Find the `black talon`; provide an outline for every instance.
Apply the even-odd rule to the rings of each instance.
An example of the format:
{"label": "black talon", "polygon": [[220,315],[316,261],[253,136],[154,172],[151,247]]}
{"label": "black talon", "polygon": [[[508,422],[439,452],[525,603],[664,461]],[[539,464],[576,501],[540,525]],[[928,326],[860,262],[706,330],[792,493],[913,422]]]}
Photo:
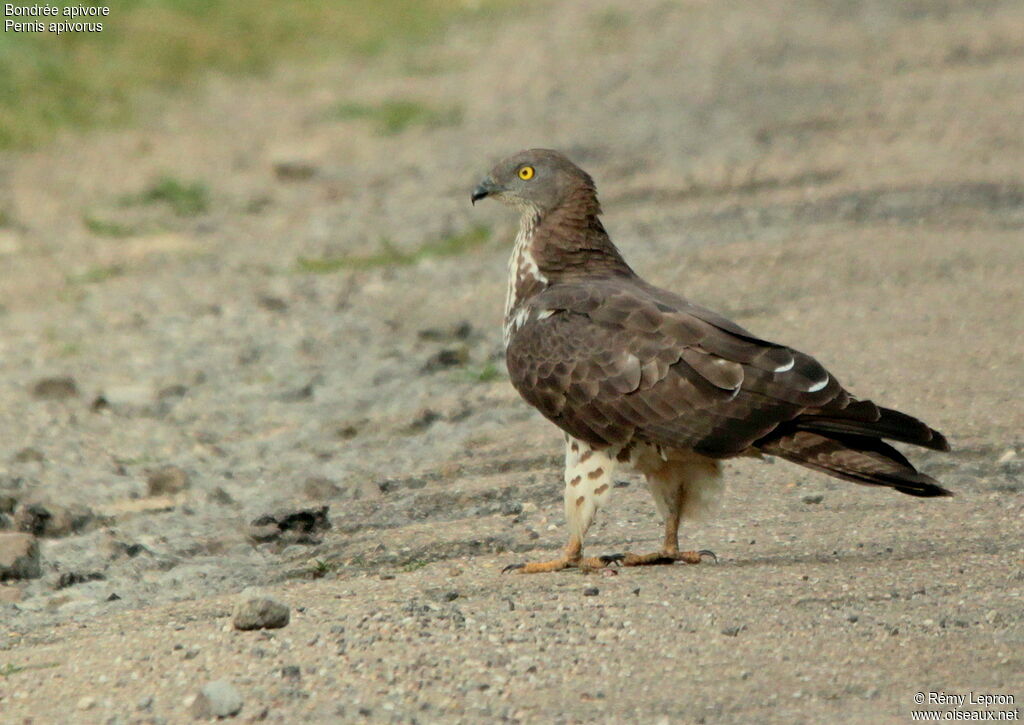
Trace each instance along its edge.
{"label": "black talon", "polygon": [[522,563],[512,564],[508,565],[502,569],[501,573],[503,574],[512,571],[524,568],[526,564]]}
{"label": "black talon", "polygon": [[621,562],[625,559],[625,554],[619,553],[615,554],[598,556],[598,559],[606,566],[614,565],[621,566]]}
{"label": "black talon", "polygon": [[716,554],[712,551],[708,550],[700,550],[697,552],[700,557],[707,556],[712,558],[717,565],[718,562],[718,558]]}

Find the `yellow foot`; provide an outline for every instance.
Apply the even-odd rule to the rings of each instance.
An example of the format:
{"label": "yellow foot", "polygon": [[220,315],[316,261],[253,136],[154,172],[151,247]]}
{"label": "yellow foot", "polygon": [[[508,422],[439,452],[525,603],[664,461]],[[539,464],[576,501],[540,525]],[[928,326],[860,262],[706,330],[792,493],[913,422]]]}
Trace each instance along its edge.
{"label": "yellow foot", "polygon": [[616,562],[624,566],[665,565],[669,565],[679,561],[689,564],[699,564],[704,556],[712,558],[717,564],[717,556],[709,550],[677,552],[667,551],[661,551],[644,554],[639,554],[628,553],[600,557],[611,562]]}
{"label": "yellow foot", "polygon": [[513,572],[521,574],[553,572],[571,568],[578,568],[585,571],[592,571],[607,567],[618,561],[614,556],[603,556],[599,557],[587,557],[572,559],[566,557],[544,562],[517,563],[505,566],[501,573]]}

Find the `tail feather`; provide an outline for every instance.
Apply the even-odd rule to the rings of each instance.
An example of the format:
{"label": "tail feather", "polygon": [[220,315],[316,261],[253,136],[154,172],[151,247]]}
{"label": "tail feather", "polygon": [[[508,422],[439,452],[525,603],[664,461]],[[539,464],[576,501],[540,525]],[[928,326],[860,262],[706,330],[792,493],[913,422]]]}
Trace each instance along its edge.
{"label": "tail feather", "polygon": [[801,415],[793,421],[793,426],[798,429],[822,433],[884,438],[942,451],[950,450],[948,442],[943,435],[916,418],[892,409],[884,408],[866,400],[853,402],[843,409]]}
{"label": "tail feather", "polygon": [[905,494],[922,497],[951,496],[951,492],[944,488],[933,478],[917,471],[901,453],[878,438],[822,429],[813,431],[796,429],[785,432],[777,432],[754,444],[761,451],[828,474],[840,478],[863,484],[886,486]]}

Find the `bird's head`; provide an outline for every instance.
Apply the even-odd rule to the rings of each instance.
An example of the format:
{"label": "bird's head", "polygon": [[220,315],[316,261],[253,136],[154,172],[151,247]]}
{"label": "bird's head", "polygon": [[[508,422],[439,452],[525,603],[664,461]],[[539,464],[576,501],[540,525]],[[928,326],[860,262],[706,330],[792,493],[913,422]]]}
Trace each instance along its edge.
{"label": "bird's head", "polygon": [[487,197],[492,197],[509,206],[528,212],[545,215],[564,204],[570,197],[582,195],[592,197],[596,205],[596,195],[591,177],[562,154],[556,151],[545,149],[532,149],[519,152],[499,162],[471,193],[472,203]]}

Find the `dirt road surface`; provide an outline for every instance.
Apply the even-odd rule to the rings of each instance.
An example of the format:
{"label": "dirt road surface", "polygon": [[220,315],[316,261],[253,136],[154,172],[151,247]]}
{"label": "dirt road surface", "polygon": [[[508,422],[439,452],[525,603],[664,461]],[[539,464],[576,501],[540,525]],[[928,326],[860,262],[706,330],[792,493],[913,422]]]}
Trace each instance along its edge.
{"label": "dirt road surface", "polygon": [[[0,500],[4,526],[31,525],[39,534],[41,576],[0,585],[0,720],[6,723],[170,723],[190,721],[200,688],[223,678],[239,691],[242,722],[621,722],[674,723],[909,722],[917,693],[1014,695],[1017,704],[963,705],[961,711],[1024,708],[1024,404],[1024,6],[1015,2],[621,2],[534,4],[495,25],[468,22],[431,45],[380,59],[288,68],[261,80],[213,78],[189,98],[146,98],[138,127],[65,138],[53,147],[0,160]],[[597,178],[611,236],[644,276],[726,314],[759,334],[816,354],[855,393],[921,417],[950,437],[953,454],[909,453],[958,495],[949,500],[918,500],[830,479],[784,463],[730,462],[727,493],[718,515],[684,529],[684,542],[717,552],[718,564],[525,577],[499,574],[508,562],[549,556],[563,544],[558,433],[511,390],[501,359],[500,319],[514,222],[499,205],[469,206],[469,189],[498,157],[530,145],[563,149]],[[650,549],[661,537],[657,514],[640,480],[625,478],[588,538],[593,553]],[[230,624],[239,591],[258,584],[292,608],[286,628],[242,633]],[[261,515],[328,505],[331,528],[305,537],[250,524]],[[343,109],[391,101],[430,111],[398,134]],[[150,475],[168,465],[181,470],[149,486]]]}

